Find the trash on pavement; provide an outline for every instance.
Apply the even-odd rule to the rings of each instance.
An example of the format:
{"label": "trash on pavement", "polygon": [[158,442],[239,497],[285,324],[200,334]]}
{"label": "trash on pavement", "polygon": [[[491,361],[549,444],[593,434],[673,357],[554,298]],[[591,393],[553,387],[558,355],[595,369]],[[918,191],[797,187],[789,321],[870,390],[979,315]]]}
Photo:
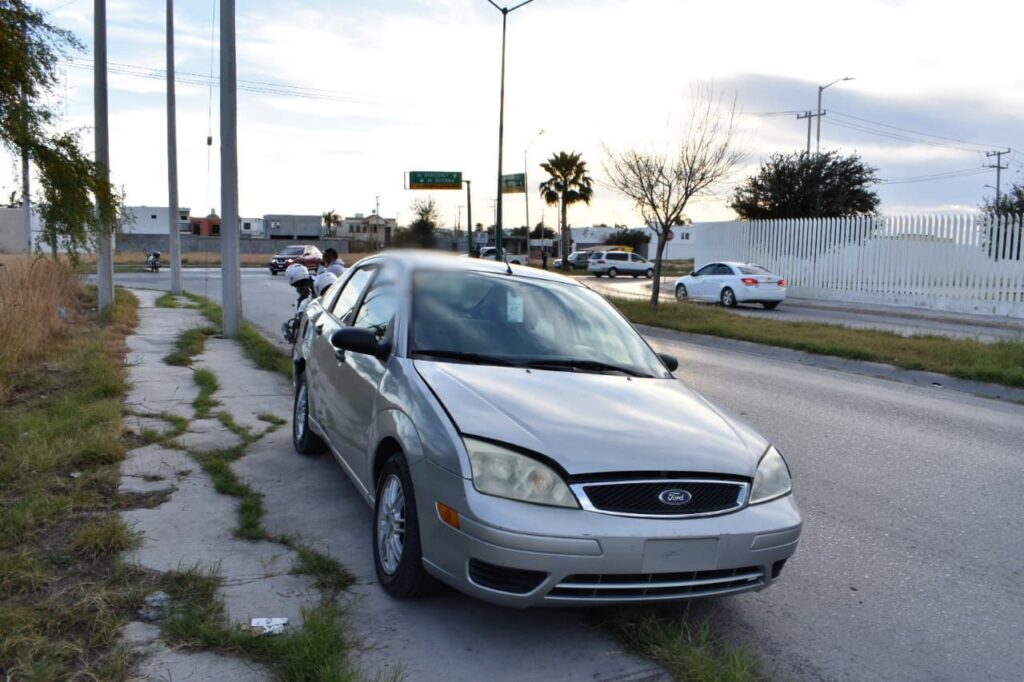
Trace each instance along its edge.
{"label": "trash on pavement", "polygon": [[288,618],[284,617],[276,617],[272,618],[252,618],[250,624],[253,631],[259,636],[283,634],[284,627],[288,622]]}
{"label": "trash on pavement", "polygon": [[73,479],[78,479],[81,475],[81,473],[77,471],[73,471],[68,475]]}

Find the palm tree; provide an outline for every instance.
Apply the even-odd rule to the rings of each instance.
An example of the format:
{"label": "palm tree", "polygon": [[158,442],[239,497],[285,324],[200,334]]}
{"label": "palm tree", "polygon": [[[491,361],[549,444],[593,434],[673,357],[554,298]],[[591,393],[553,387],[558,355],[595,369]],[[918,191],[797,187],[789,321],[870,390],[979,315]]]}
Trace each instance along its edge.
{"label": "palm tree", "polygon": [[570,243],[567,219],[567,207],[580,201],[589,205],[593,195],[592,180],[587,171],[586,164],[581,158],[581,153],[567,153],[563,151],[554,155],[540,166],[549,174],[549,178],[538,186],[542,198],[550,206],[560,205],[561,255],[564,270],[569,268],[568,256]]}
{"label": "palm tree", "polygon": [[342,222],[342,219],[333,209],[323,213],[322,218],[326,233],[331,237],[335,236],[334,228]]}

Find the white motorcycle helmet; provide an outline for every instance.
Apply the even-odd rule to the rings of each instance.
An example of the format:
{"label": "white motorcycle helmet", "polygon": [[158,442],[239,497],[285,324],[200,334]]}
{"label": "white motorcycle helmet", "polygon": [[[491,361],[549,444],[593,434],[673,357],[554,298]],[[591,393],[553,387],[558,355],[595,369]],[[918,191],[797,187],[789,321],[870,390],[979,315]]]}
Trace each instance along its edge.
{"label": "white motorcycle helmet", "polygon": [[328,270],[318,275],[314,282],[314,291],[317,296],[322,296],[325,291],[335,282],[337,281],[337,276],[328,269]]}
{"label": "white motorcycle helmet", "polygon": [[310,274],[308,268],[300,263],[294,263],[286,269],[286,275],[288,283],[294,287],[304,280],[310,280]]}

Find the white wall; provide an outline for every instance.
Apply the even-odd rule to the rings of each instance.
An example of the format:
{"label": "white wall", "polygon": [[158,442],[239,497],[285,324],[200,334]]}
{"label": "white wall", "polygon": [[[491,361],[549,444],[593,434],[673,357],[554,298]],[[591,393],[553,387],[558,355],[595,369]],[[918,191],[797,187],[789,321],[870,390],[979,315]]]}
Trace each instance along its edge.
{"label": "white wall", "polygon": [[[23,215],[23,208],[0,208],[0,253],[27,253],[29,249],[25,241]],[[32,221],[33,239],[37,236],[39,225],[38,215],[33,210]]]}
{"label": "white wall", "polygon": [[[169,228],[168,217],[168,207],[126,206],[123,213],[133,218],[134,222],[130,224],[125,224],[123,231],[136,234],[167,234]],[[179,219],[179,226],[181,231],[187,232],[189,228],[189,208],[180,208],[179,210],[184,219]]]}

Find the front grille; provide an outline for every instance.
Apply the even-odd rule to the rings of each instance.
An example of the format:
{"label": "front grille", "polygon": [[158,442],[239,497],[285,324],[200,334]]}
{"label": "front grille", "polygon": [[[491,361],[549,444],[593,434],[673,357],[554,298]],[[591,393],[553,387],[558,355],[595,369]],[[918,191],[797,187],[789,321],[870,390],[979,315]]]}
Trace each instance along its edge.
{"label": "front grille", "polygon": [[480,586],[499,591],[517,594],[525,594],[534,590],[548,575],[543,572],[505,567],[492,564],[474,559],[469,560],[469,575],[471,580]]}
{"label": "front grille", "polygon": [[577,484],[572,487],[582,493],[592,510],[616,514],[677,517],[718,514],[741,508],[746,500],[747,484],[743,482],[710,480],[648,480],[601,483]]}
{"label": "front grille", "polygon": [[558,600],[633,600],[682,599],[723,594],[756,589],[764,584],[764,573],[762,567],[746,567],[733,569],[674,573],[644,574],[615,574],[611,575],[585,574],[571,575],[555,586],[547,595],[547,599]]}

